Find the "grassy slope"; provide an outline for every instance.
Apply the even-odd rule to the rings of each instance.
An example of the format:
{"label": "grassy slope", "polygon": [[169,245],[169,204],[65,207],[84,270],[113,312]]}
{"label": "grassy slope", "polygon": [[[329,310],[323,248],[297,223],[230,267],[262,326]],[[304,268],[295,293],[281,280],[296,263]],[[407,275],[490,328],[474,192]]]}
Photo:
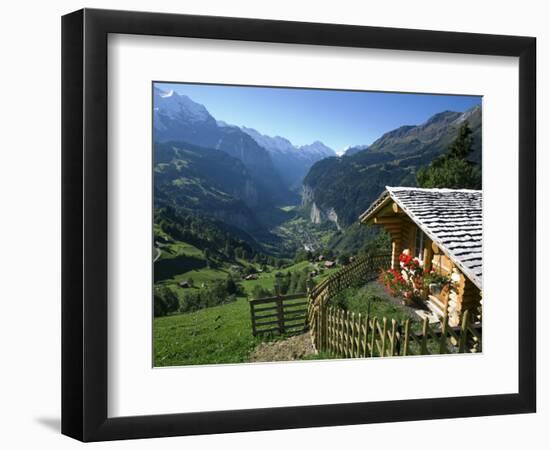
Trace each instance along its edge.
{"label": "grassy slope", "polygon": [[[229,265],[211,269],[207,267],[202,251],[191,245],[181,242],[174,242],[162,247],[162,255],[155,264],[155,278],[158,284],[163,284],[171,288],[176,294],[180,295],[184,292],[176,285],[180,282],[192,278],[195,286],[221,279],[225,279],[231,272]],[[249,296],[254,286],[259,285],[266,289],[272,289],[275,279],[275,274],[279,272],[284,273],[288,271],[300,271],[308,267],[310,263],[306,261],[298,263],[278,269],[270,267],[268,272],[260,273],[257,280],[244,280],[240,282]],[[322,277],[328,276],[331,270],[325,270]],[[246,264],[255,265],[250,263]]]}
{"label": "grassy slope", "polygon": [[249,354],[260,340],[252,336],[251,330],[249,305],[246,299],[241,298],[232,303],[209,308],[190,313],[158,318],[154,322],[154,342],[155,366],[161,366],[205,364],[236,363],[246,361]]}
{"label": "grassy slope", "polygon": [[226,271],[207,267],[206,261],[201,250],[189,244],[183,242],[175,241],[161,247],[161,255],[158,261],[154,265],[156,285],[164,285],[168,287],[179,297],[183,296],[184,291],[177,285],[182,281],[192,278],[196,287],[203,283],[207,283],[219,279],[224,279],[228,276]]}
{"label": "grassy slope", "polygon": [[[155,366],[234,363],[247,361],[250,353],[262,339],[258,337],[254,338],[251,332],[250,311],[247,299],[255,286],[259,285],[272,290],[276,272],[298,271],[308,267],[311,263],[303,261],[281,269],[272,269],[268,272],[259,274],[258,280],[244,280],[240,281],[247,296],[239,298],[234,302],[189,313],[173,315],[154,319],[154,343]],[[214,270],[203,267],[172,275],[160,282],[169,287],[178,295],[182,295],[186,291],[176,286],[178,282],[192,277],[196,286],[200,283],[228,277],[229,269],[222,268]],[[188,258],[202,258],[202,252],[191,245],[178,242],[163,248],[163,254],[157,264],[165,260]],[[329,275],[333,269],[324,271],[317,281]]]}
{"label": "grassy slope", "polygon": [[200,310],[195,312],[158,318],[154,319],[154,366],[166,366],[208,364],[241,363],[247,361],[252,350],[260,343],[265,340],[281,339],[277,336],[253,337],[250,319],[250,310],[247,298],[238,298],[235,302]]}

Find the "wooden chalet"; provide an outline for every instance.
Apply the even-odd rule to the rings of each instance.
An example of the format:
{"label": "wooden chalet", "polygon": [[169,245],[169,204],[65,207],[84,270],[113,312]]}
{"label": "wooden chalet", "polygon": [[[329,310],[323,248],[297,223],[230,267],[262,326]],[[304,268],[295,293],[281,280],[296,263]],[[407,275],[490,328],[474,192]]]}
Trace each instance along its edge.
{"label": "wooden chalet", "polygon": [[380,196],[360,217],[361,223],[381,226],[390,234],[392,241],[392,268],[400,269],[399,255],[404,252],[417,257],[424,270],[435,269],[437,272],[451,277],[452,282],[450,286],[438,293],[425,292],[427,305],[437,316],[443,316],[446,309],[450,325],[459,325],[461,313],[467,309],[477,308],[481,304],[482,284],[482,191],[461,189],[429,189],[402,187],[388,187]]}

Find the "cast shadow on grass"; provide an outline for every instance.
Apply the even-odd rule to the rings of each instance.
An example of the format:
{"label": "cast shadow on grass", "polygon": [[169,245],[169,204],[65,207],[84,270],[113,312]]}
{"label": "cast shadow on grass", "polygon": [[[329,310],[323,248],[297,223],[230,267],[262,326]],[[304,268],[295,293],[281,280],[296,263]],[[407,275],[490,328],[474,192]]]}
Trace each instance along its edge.
{"label": "cast shadow on grass", "polygon": [[206,261],[202,259],[181,255],[174,258],[163,259],[156,262],[154,266],[154,270],[155,282],[161,281],[173,278],[176,275],[188,272],[194,270],[202,269],[206,267]]}

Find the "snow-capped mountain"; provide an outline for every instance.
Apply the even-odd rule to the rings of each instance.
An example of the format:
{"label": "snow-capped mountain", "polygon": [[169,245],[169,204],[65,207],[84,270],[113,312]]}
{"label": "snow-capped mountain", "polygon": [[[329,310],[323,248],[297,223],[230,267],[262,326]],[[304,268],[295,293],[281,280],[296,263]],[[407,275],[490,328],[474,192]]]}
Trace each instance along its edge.
{"label": "snow-capped mountain", "polygon": [[227,123],[224,121],[220,120],[216,120],[217,125],[220,127],[225,127],[227,128],[232,127],[236,127],[233,125],[231,125]]}
{"label": "snow-capped mountain", "polygon": [[296,152],[297,148],[290,141],[285,138],[278,136],[273,137],[262,134],[255,129],[242,126],[241,129],[255,140],[258,144],[267,149],[270,153],[275,152],[285,153],[290,152]]}
{"label": "snow-capped mountain", "polygon": [[156,116],[155,125],[163,126],[166,119],[175,120],[183,119],[191,123],[210,122],[215,122],[214,118],[210,115],[206,108],[202,105],[193,101],[187,96],[179,94],[172,90],[168,91],[163,91],[155,87],[154,92],[154,111]]}
{"label": "snow-capped mountain", "polygon": [[288,139],[278,136],[273,137],[262,134],[255,129],[244,127],[240,128],[256,141],[260,145],[268,150],[276,169],[285,183],[293,190],[298,190],[301,186],[301,182],[313,164],[322,159],[332,156],[336,156],[335,151],[319,141],[316,141],[311,144],[302,146],[297,146],[291,143]]}
{"label": "snow-capped mountain", "polygon": [[261,133],[254,129],[243,126],[241,129],[252,137],[257,143],[271,152],[290,153],[295,153],[297,156],[309,158],[314,157],[326,157],[335,156],[336,152],[332,149],[319,141],[316,141],[311,144],[301,146],[297,146],[293,144],[286,138],[279,136],[272,137]]}
{"label": "snow-capped mountain", "polygon": [[194,101],[190,98],[172,90],[166,91],[154,88],[154,139],[159,142],[171,141],[188,143],[203,147],[221,150],[236,158],[240,159],[257,179],[282,195],[287,190],[279,184],[281,180],[286,187],[298,192],[302,180],[312,165],[321,159],[337,155],[333,150],[321,142],[316,141],[309,145],[297,146],[284,137],[277,136],[273,137],[265,135],[252,128],[235,126],[213,117],[205,106]]}
{"label": "snow-capped mountain", "polygon": [[299,149],[301,153],[320,157],[320,159],[333,156],[336,156],[336,152],[331,148],[319,141],[316,141],[311,144],[300,146]]}
{"label": "snow-capped mountain", "polygon": [[154,140],[159,143],[171,141],[181,143],[186,143],[201,147],[223,151],[233,157],[241,160],[249,171],[253,179],[269,190],[277,201],[286,201],[292,194],[284,185],[274,166],[268,151],[238,127],[229,126],[223,122],[219,123],[208,111],[205,107],[186,96],[173,91],[165,91],[155,87],[153,101],[154,115],[153,119],[154,131]]}

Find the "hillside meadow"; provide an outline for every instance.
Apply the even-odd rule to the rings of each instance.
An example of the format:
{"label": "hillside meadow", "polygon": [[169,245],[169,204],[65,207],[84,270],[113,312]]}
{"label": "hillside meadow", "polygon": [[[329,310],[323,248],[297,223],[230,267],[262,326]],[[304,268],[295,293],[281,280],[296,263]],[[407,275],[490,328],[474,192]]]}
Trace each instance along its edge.
{"label": "hillside meadow", "polygon": [[[273,290],[277,273],[296,272],[314,269],[314,265],[308,261],[303,261],[276,269],[269,266],[268,271],[257,274],[257,279],[249,280],[239,279],[238,283],[242,288],[241,294],[232,301],[191,312],[171,314],[163,317],[155,317],[153,325],[154,353],[154,366],[183,366],[187,365],[237,363],[248,361],[249,355],[261,342],[282,339],[278,336],[253,337],[248,300],[252,298],[255,287],[260,287],[266,290]],[[217,268],[208,268],[202,252],[190,244],[179,242],[173,242],[162,247],[161,255],[155,265],[157,285],[166,286],[181,299],[189,292],[201,290],[201,286],[217,281],[226,279],[232,272],[230,265],[225,264]],[[314,278],[317,283],[336,269],[324,269],[323,273]],[[180,288],[179,283],[192,279],[194,288]],[[236,260],[235,264],[244,263]]]}

